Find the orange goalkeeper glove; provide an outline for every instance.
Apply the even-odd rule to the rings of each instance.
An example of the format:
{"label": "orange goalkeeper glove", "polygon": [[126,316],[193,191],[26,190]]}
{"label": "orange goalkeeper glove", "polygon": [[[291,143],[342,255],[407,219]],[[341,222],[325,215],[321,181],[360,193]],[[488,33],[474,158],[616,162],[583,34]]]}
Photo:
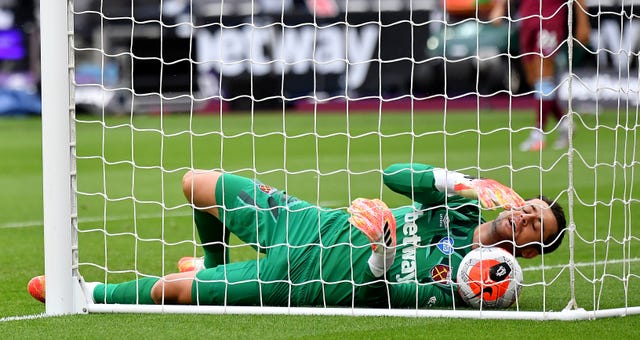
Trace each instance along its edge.
{"label": "orange goalkeeper glove", "polygon": [[363,233],[371,242],[372,254],[368,262],[371,270],[375,277],[381,277],[390,268],[395,259],[397,241],[396,230],[396,221],[394,215],[384,202],[378,199],[369,199],[359,198],[354,200],[348,210],[350,214],[349,222]]}
{"label": "orange goalkeeper glove", "polygon": [[505,209],[510,209],[523,206],[525,202],[514,190],[492,179],[469,179],[454,184],[454,192],[461,196],[472,199],[477,199],[483,207],[494,209],[497,207],[502,207]]}
{"label": "orange goalkeeper glove", "polygon": [[512,189],[492,179],[478,179],[455,172],[442,169],[435,169],[434,172],[435,185],[438,190],[442,192],[446,191],[466,198],[478,200],[483,207],[493,209],[500,207],[507,209],[511,209],[524,206],[525,200]]}

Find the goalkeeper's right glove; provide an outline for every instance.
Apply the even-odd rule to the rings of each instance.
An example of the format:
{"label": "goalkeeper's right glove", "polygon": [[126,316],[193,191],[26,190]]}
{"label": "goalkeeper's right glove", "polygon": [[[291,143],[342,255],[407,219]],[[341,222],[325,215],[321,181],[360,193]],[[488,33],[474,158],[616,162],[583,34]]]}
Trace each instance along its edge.
{"label": "goalkeeper's right glove", "polygon": [[354,200],[348,210],[350,214],[349,222],[367,236],[371,243],[372,253],[368,262],[371,271],[375,277],[381,277],[386,273],[393,263],[395,259],[397,241],[396,230],[396,221],[394,215],[384,202],[378,199],[369,199],[359,198]]}
{"label": "goalkeeper's right glove", "polygon": [[512,189],[492,179],[474,178],[457,172],[436,168],[434,172],[435,187],[442,192],[446,191],[466,198],[478,200],[483,207],[493,209],[497,207],[502,207],[505,209],[511,209],[524,206],[526,201]]}

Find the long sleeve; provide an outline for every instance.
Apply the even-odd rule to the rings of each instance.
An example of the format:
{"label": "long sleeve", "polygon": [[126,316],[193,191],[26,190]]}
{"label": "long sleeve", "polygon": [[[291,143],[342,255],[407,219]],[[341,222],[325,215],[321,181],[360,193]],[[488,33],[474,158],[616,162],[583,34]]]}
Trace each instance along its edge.
{"label": "long sleeve", "polygon": [[445,200],[445,194],[437,190],[435,186],[434,175],[433,171],[435,168],[429,165],[414,163],[399,163],[390,166],[384,170],[383,177],[384,184],[393,191],[409,198],[414,201],[424,204],[442,204]]}

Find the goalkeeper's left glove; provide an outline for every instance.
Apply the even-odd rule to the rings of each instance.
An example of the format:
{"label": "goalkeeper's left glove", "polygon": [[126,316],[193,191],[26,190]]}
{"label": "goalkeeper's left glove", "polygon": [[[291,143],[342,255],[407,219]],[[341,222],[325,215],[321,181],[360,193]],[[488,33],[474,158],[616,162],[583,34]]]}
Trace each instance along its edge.
{"label": "goalkeeper's left glove", "polygon": [[394,215],[384,202],[378,199],[369,199],[359,198],[354,200],[348,210],[350,214],[349,222],[367,236],[371,243],[372,253],[368,261],[369,266],[371,271],[375,277],[381,277],[386,273],[393,263],[395,259],[397,241],[396,230],[396,221]]}
{"label": "goalkeeper's left glove", "polygon": [[525,200],[512,189],[492,179],[474,178],[457,172],[436,168],[434,172],[435,187],[442,192],[447,191],[450,193],[456,194],[466,198],[478,200],[483,207],[493,209],[499,206],[508,209],[520,207],[525,205]]}

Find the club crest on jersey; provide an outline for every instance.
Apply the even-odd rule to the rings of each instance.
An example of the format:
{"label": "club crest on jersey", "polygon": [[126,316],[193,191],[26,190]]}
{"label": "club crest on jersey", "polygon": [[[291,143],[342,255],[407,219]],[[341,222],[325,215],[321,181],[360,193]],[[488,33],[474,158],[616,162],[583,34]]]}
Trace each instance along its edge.
{"label": "club crest on jersey", "polygon": [[443,238],[438,242],[437,246],[440,251],[445,255],[451,255],[454,251],[453,244],[454,246],[454,240],[452,237],[448,236]]}
{"label": "club crest on jersey", "polygon": [[267,194],[271,194],[277,190],[268,185],[263,184],[259,184],[259,190]]}
{"label": "club crest on jersey", "polygon": [[451,279],[451,270],[450,266],[442,264],[438,264],[431,268],[430,273],[433,282],[442,285],[446,285],[450,283]]}

